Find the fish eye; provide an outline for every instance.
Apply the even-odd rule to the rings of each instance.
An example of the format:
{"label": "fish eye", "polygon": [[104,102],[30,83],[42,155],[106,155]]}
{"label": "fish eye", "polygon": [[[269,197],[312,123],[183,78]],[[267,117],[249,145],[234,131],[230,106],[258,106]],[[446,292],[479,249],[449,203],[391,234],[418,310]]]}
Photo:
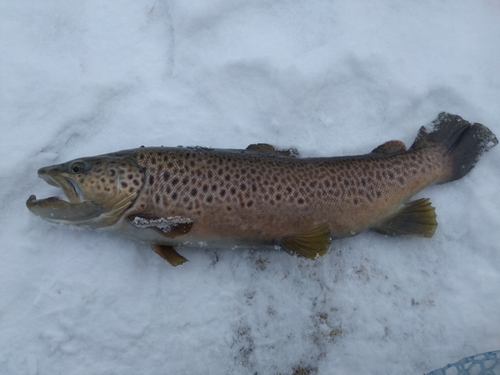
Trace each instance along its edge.
{"label": "fish eye", "polygon": [[70,168],[72,172],[77,173],[83,172],[84,171],[84,167],[82,163],[76,162],[78,163],[73,163]]}

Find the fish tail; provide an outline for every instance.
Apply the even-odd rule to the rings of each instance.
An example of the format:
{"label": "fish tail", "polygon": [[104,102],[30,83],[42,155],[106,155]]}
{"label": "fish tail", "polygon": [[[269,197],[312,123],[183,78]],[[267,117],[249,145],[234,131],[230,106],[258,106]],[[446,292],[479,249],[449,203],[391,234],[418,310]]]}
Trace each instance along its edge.
{"label": "fish tail", "polygon": [[482,155],[498,143],[496,136],[485,126],[477,123],[471,124],[457,115],[441,112],[433,122],[430,130],[425,127],[421,128],[415,141],[409,150],[417,150],[432,147],[440,146],[443,151],[444,165],[443,172],[436,183],[440,184],[459,179],[466,175],[475,165]]}

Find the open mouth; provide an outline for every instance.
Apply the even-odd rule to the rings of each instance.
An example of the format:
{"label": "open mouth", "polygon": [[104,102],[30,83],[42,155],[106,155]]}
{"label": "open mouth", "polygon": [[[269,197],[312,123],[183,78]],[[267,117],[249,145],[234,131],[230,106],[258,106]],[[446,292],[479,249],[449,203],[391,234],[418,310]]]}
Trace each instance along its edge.
{"label": "open mouth", "polygon": [[84,201],[83,193],[76,182],[72,179],[61,175],[55,170],[46,168],[41,168],[38,172],[39,177],[49,184],[53,186],[61,188],[65,196],[69,201],[71,203],[80,203]]}
{"label": "open mouth", "polygon": [[35,195],[31,195],[27,200],[26,205],[29,210],[36,215],[50,221],[59,222],[70,222],[74,224],[81,223],[97,217],[103,213],[104,209],[100,206],[90,201],[85,201],[81,190],[77,184],[70,178],[62,176],[44,168],[39,170],[39,176],[49,184],[61,188],[65,196],[61,198],[57,197],[51,197],[43,199],[37,199]]}

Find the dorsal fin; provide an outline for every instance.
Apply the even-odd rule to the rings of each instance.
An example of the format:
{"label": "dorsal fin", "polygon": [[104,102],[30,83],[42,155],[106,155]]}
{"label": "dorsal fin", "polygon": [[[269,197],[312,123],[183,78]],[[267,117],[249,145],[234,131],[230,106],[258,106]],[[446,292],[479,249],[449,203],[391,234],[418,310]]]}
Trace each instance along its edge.
{"label": "dorsal fin", "polygon": [[284,150],[279,149],[269,144],[263,143],[259,143],[257,144],[253,144],[249,145],[246,149],[246,151],[250,151],[262,153],[267,154],[275,154],[281,156],[295,157],[299,155],[298,151],[294,148],[292,148]]}
{"label": "dorsal fin", "polygon": [[281,247],[286,251],[294,255],[307,258],[312,259],[325,255],[329,248],[330,242],[330,230],[326,224],[322,224],[308,231],[288,237],[284,237],[281,241]]}
{"label": "dorsal fin", "polygon": [[152,244],[152,250],[164,259],[170,264],[173,266],[177,266],[182,264],[186,262],[187,261],[189,261],[181,255],[177,253],[175,249],[172,246],[156,244]]}
{"label": "dorsal fin", "polygon": [[437,227],[437,224],[435,210],[428,198],[422,198],[405,204],[402,209],[397,212],[376,225],[373,230],[381,234],[390,236],[407,235],[418,235],[426,237],[432,237]]}
{"label": "dorsal fin", "polygon": [[158,218],[152,215],[143,215],[136,214],[128,216],[128,219],[132,224],[139,228],[145,229],[150,228],[155,229],[159,233],[168,238],[172,238],[186,234],[191,230],[194,220],[177,216],[164,218]]}
{"label": "dorsal fin", "polygon": [[385,144],[380,145],[371,152],[373,153],[388,154],[392,154],[396,153],[405,152],[406,148],[405,144],[401,141],[397,140],[393,140],[389,141],[384,143]]}

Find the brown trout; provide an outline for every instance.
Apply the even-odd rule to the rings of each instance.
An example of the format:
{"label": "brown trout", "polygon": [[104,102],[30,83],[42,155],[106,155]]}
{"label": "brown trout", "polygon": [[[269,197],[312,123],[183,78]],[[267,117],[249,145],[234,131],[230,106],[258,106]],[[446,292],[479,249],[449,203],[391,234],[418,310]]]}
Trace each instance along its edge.
{"label": "brown trout", "polygon": [[38,175],[47,182],[62,189],[68,201],[54,197],[38,200],[32,195],[25,204],[31,212],[51,222],[109,230],[152,244],[153,250],[174,266],[187,261],[173,248],[201,243],[211,245],[278,245],[289,253],[313,259],[327,253],[331,240],[354,235],[368,229],[390,236],[410,234],[431,237],[437,226],[435,211],[428,198],[408,200],[431,183],[441,184],[461,178],[471,170],[482,154],[499,142],[487,127],[476,123],[472,124],[455,115],[441,113],[429,128],[422,127],[408,151],[402,141],[389,141],[365,155],[341,157],[299,158],[295,150],[278,150],[267,144],[250,145],[246,150],[218,150],[199,147],[189,148],[141,148],[81,159],[39,169]]}

